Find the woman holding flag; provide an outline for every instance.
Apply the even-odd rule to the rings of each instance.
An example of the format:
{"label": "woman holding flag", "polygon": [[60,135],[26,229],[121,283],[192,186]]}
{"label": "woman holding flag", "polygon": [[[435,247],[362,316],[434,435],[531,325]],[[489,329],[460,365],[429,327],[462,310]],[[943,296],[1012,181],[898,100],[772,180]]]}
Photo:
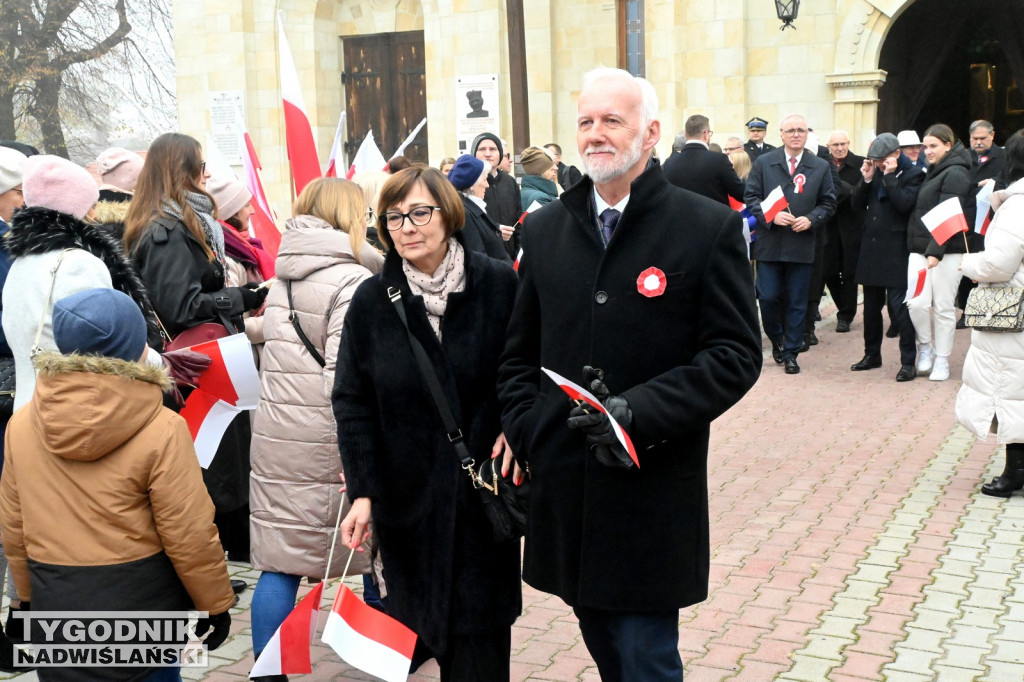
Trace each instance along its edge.
{"label": "woman holding flag", "polygon": [[438,658],[442,680],[490,682],[509,678],[510,629],[521,608],[518,540],[495,542],[478,493],[461,467],[410,341],[422,346],[470,453],[476,458],[504,456],[506,471],[513,459],[501,431],[496,374],[517,286],[517,275],[506,265],[464,247],[460,232],[464,223],[464,208],[454,188],[437,169],[415,166],[395,174],[383,187],[378,206],[380,233],[389,247],[382,272],[360,285],[350,305],[341,338],[332,401],[352,510],[342,523],[341,536],[347,547],[356,548],[366,539],[371,519],[379,544],[387,583],[389,613],[419,635],[416,659]]}
{"label": "woman holding flag", "polygon": [[955,302],[961,276],[960,261],[966,249],[966,239],[955,235],[939,244],[921,218],[941,203],[956,197],[962,204],[970,194],[972,184],[970,178],[971,156],[949,126],[939,123],[928,128],[923,138],[928,170],[918,194],[916,205],[908,226],[908,291],[915,293],[921,272],[925,272],[923,288],[919,294],[909,299],[907,305],[915,329],[918,348],[916,370],[918,374],[930,372],[929,380],[942,381],[949,379],[949,356],[952,351],[956,323]]}

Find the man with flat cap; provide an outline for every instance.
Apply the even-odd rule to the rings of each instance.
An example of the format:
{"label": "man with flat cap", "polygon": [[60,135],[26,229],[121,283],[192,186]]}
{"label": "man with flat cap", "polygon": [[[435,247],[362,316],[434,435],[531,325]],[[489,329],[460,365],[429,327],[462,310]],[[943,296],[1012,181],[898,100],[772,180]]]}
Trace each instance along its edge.
{"label": "man with flat cap", "polygon": [[768,124],[767,120],[755,116],[749,120],[746,124],[749,140],[744,144],[744,148],[750,157],[751,162],[755,161],[760,155],[775,148],[774,146],[764,141]]}

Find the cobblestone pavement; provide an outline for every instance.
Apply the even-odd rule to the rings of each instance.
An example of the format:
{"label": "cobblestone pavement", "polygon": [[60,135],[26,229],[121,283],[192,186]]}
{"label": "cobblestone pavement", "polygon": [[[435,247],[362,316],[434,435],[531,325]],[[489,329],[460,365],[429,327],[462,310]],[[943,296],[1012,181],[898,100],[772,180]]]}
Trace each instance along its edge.
{"label": "cobblestone pavement", "polygon": [[[957,331],[950,381],[895,383],[899,357],[895,339],[884,342],[884,368],[852,374],[848,366],[862,357],[862,327],[859,317],[849,334],[836,334],[834,316],[817,326],[821,343],[800,357],[801,375],[787,375],[767,357],[760,381],[740,404],[713,425],[710,463],[712,565],[710,598],[680,613],[680,646],[688,682],[735,681],[852,682],[865,680],[1018,682],[1024,679],[1024,581],[1019,569],[1024,551],[1024,497],[1000,500],[979,495],[978,484],[1001,470],[1003,452],[993,444],[977,443],[954,422],[953,405],[970,331]],[[570,610],[558,599],[524,587],[524,611],[513,629],[512,680],[595,681],[599,679]],[[233,613],[233,637],[211,656],[211,670],[185,670],[185,678],[223,682],[242,682],[252,666],[248,590]],[[313,680],[374,680],[347,666],[320,642],[313,649]],[[432,661],[409,679],[418,682],[439,679]],[[233,564],[231,573],[254,584],[257,574]]]}

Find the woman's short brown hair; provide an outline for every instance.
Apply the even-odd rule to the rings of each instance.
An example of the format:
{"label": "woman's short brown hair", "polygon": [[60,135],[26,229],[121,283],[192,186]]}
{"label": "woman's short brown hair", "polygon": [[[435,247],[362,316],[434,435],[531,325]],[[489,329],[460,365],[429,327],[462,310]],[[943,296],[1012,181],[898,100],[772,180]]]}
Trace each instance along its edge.
{"label": "woman's short brown hair", "polygon": [[944,144],[954,144],[957,139],[953,130],[947,124],[937,123],[930,126],[924,133],[922,139],[929,136],[934,137]]}
{"label": "woman's short brown hair", "polygon": [[415,165],[392,175],[382,187],[378,201],[377,212],[379,224],[378,233],[389,250],[394,244],[391,234],[387,227],[385,213],[403,201],[417,182],[422,182],[435,201],[445,222],[446,230],[446,238],[463,228],[465,221],[465,212],[461,199],[455,189],[438,169],[423,165]]}

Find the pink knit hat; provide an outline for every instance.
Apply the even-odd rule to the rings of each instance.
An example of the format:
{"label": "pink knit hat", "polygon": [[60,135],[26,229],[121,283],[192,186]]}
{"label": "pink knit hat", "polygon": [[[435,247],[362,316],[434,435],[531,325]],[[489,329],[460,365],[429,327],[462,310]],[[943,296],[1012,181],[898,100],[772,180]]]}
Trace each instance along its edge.
{"label": "pink knit hat", "polygon": [[47,208],[82,219],[97,202],[99,193],[95,180],[85,169],[63,158],[50,155],[39,155],[28,158],[25,163],[23,189],[26,206]]}
{"label": "pink knit hat", "polygon": [[114,147],[106,150],[100,154],[97,160],[98,171],[101,175],[103,185],[107,185],[125,192],[133,192],[144,162],[141,156],[124,148]]}
{"label": "pink knit hat", "polygon": [[213,198],[217,208],[217,215],[220,220],[225,220],[237,214],[245,205],[251,201],[252,196],[245,184],[233,177],[222,176],[220,177],[211,177],[207,182],[206,190]]}

